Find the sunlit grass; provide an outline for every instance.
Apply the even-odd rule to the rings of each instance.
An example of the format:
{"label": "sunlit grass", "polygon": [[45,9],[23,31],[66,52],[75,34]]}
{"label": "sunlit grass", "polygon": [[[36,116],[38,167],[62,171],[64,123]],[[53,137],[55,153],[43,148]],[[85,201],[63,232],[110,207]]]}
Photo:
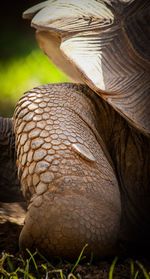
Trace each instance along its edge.
{"label": "sunlit grass", "polygon": [[[82,271],[82,266],[83,258],[85,261],[84,250],[86,249],[86,245],[81,252],[77,260],[73,263],[62,264],[62,263],[57,264],[53,264],[42,255],[38,252],[32,253],[27,249],[28,255],[25,259],[20,254],[18,257],[5,253],[3,253],[0,259],[0,278],[3,279],[11,278],[16,279],[24,278],[25,279],[39,279],[43,278],[47,279],[51,278],[56,279],[80,279],[84,278]],[[128,265],[130,271],[129,278],[132,279],[136,279],[141,278],[146,279],[150,279],[150,275],[147,271],[143,264],[138,261],[135,261],[131,259],[125,264]],[[118,258],[116,257],[109,266],[108,275],[107,279],[120,278],[126,278],[124,274],[120,274],[118,278],[117,267]],[[88,271],[88,265],[90,271],[91,265],[90,263],[84,263],[83,267],[86,266]],[[99,271],[97,270],[97,277],[93,278],[102,278],[98,277],[98,273],[100,274],[101,271],[99,267]],[[78,271],[79,264],[80,267]],[[89,278],[91,277],[86,277]]]}
{"label": "sunlit grass", "polygon": [[28,56],[19,57],[11,59],[5,63],[4,61],[0,63],[0,100],[3,100],[7,102],[16,102],[23,93],[28,90],[36,86],[47,83],[55,82],[59,82],[68,81],[67,77],[54,66],[42,52],[38,49],[34,49]]}
{"label": "sunlit grass", "polygon": [[[80,277],[75,275],[76,268],[77,268],[79,264],[84,258],[83,253],[84,255],[84,250],[86,249],[87,245],[85,245],[82,250],[78,258],[74,264],[67,264],[68,269],[67,272],[61,268],[57,266],[54,267],[45,257],[38,252],[33,253],[33,254],[27,249],[28,256],[25,260],[20,254],[16,259],[16,257],[7,253],[3,253],[1,258],[0,259],[0,269],[1,279],[11,278],[16,279],[22,278],[26,279],[30,278],[31,279],[45,278],[46,279],[51,278],[56,279],[54,278],[67,279],[78,279],[82,277]],[[38,262],[37,259],[37,255],[38,257]],[[65,266],[64,264],[64,268],[65,270]]]}

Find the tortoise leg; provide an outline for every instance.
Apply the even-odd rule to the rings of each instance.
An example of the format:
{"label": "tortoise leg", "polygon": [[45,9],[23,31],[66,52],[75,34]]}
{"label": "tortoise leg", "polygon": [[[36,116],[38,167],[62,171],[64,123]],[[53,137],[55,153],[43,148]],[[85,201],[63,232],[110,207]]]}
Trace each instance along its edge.
{"label": "tortoise leg", "polygon": [[16,159],[15,144],[15,139],[13,131],[13,126],[12,119],[10,118],[6,118],[0,117],[0,202],[6,202],[4,203],[13,202],[20,202],[24,200],[20,190],[20,187],[19,182],[17,178],[17,171],[15,163]]}
{"label": "tortoise leg", "polygon": [[77,257],[86,243],[88,243],[87,254],[93,252],[95,256],[104,256],[112,254],[114,250],[118,236],[120,224],[120,195],[117,182],[114,171],[104,145],[96,129],[98,119],[97,117],[96,105],[89,93],[85,91],[86,87],[70,84],[58,84],[56,85],[49,85],[34,89],[23,96],[19,102],[16,109],[14,118],[18,159],[18,171],[24,195],[29,203],[25,224],[20,236],[20,245],[21,249],[37,247],[42,252],[51,256],[58,256],[66,258],[72,258]]}

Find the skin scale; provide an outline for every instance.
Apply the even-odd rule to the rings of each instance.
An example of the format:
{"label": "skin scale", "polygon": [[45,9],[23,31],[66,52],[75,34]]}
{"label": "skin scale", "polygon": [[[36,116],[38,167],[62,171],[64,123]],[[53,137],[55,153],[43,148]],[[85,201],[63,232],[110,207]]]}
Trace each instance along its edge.
{"label": "skin scale", "polygon": [[[127,121],[130,115],[124,118],[115,107],[110,105],[107,98],[101,93],[101,97],[93,91],[93,86],[87,79],[87,84],[91,86],[91,90],[87,85],[71,84],[52,84],[33,89],[25,94],[17,104],[12,123],[9,128],[2,131],[9,131],[14,128],[18,175],[23,194],[28,203],[28,209],[23,230],[20,236],[20,248],[24,250],[26,248],[32,249],[36,247],[43,253],[53,257],[57,256],[72,259],[77,257],[86,243],[88,243],[87,254],[93,253],[95,257],[105,257],[121,251],[121,247],[130,248],[144,249],[150,246],[149,240],[150,224],[149,216],[150,194],[149,180],[150,166],[150,144],[148,128],[149,119],[146,118],[146,124],[140,129],[141,124],[148,115],[143,108],[144,114],[141,122],[137,116],[137,122],[131,125],[131,120]],[[148,66],[148,60],[141,60],[145,61],[144,68],[146,69],[144,91],[148,88],[149,82],[147,78]],[[79,81],[82,77],[79,67],[75,66]],[[65,63],[65,67],[70,68],[71,64],[62,61],[62,56],[58,63]],[[1,126],[5,127],[6,119],[0,119]],[[58,47],[61,42],[56,33]],[[132,90],[129,82],[128,90],[134,94]],[[140,6],[133,6],[134,12]],[[43,41],[46,50],[48,44]],[[46,5],[41,3],[40,9]],[[11,143],[6,146],[11,149]],[[140,57],[147,54],[140,53]],[[134,107],[136,116],[136,103]],[[30,15],[29,10],[25,15]],[[143,96],[149,96],[145,92]],[[119,8],[123,7],[120,2]],[[145,6],[149,2],[145,1]],[[32,7],[32,17],[34,12]],[[83,82],[85,78],[83,73]]]}

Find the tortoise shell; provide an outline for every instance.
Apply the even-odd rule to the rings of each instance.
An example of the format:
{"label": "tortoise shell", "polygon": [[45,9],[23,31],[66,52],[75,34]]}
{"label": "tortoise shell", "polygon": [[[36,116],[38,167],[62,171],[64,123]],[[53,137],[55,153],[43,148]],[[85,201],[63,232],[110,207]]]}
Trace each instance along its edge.
{"label": "tortoise shell", "polygon": [[23,15],[26,18],[32,19],[31,25],[37,29],[37,39],[40,46],[44,51],[53,61],[57,65],[75,80],[79,82],[85,83],[94,91],[104,99],[132,125],[146,135],[150,135],[150,33],[150,23],[149,25],[150,4],[149,0],[58,0],[50,0],[39,4],[25,11]]}

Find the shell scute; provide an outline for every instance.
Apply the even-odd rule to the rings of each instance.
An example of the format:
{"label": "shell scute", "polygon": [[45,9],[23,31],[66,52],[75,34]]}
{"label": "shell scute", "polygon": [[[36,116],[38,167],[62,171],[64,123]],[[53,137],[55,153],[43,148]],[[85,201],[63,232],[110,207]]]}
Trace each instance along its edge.
{"label": "shell scute", "polygon": [[[148,12],[150,9],[150,4],[148,0],[141,1],[139,0],[130,0],[132,1],[119,0],[116,6],[115,1],[105,0],[85,0],[81,1],[65,0],[49,0],[41,4],[41,10],[37,5],[37,13],[33,7],[33,15],[32,24],[38,31],[37,38],[41,47],[53,61],[57,65],[74,79],[83,83],[87,83],[89,87],[104,99],[132,125],[146,135],[150,135],[150,62],[149,43]],[[31,16],[31,9],[29,13]]]}

